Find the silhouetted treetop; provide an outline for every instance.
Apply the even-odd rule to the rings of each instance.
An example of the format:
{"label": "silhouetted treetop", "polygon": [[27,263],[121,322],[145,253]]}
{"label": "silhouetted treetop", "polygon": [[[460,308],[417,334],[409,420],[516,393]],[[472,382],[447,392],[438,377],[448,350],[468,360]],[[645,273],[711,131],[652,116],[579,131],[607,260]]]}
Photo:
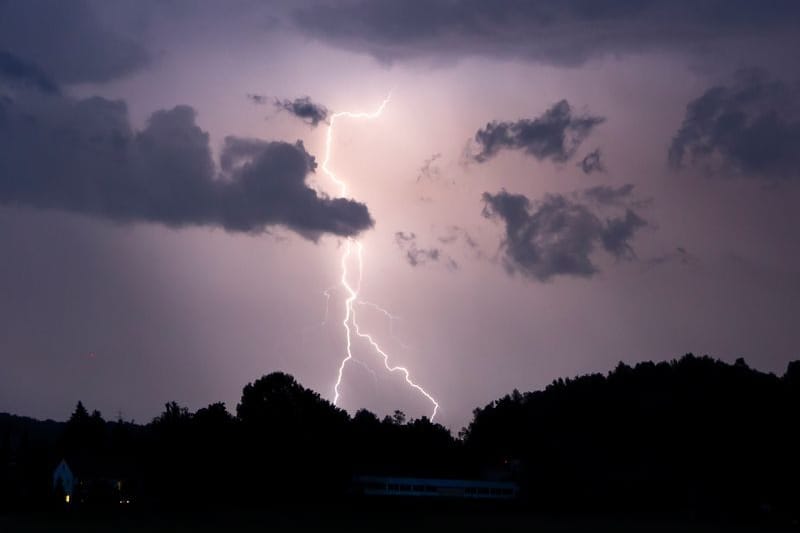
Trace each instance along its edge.
{"label": "silhouetted treetop", "polygon": [[163,427],[169,427],[176,426],[187,423],[191,418],[191,414],[187,408],[181,406],[174,401],[165,403],[165,411],[153,420],[153,425]]}
{"label": "silhouetted treetop", "polygon": [[346,412],[334,406],[315,392],[302,386],[290,375],[280,372],[276,372],[265,376],[244,387],[241,400],[237,407],[237,416],[243,423],[251,425],[292,426],[320,423],[327,425],[334,423],[346,423],[349,417]]}
{"label": "silhouetted treetop", "polygon": [[658,363],[644,362],[631,366],[621,363],[607,375],[595,374],[556,380],[542,391],[509,394],[475,411],[473,420],[462,433],[470,454],[487,464],[519,459],[531,475],[524,478],[549,493],[538,495],[543,498],[571,493],[575,499],[582,492],[622,501],[634,501],[638,498],[667,498],[662,492],[683,488],[667,495],[675,505],[684,505],[689,494],[738,501],[772,501],[798,469],[798,403],[794,401],[797,363],[792,363],[783,378],[751,369],[742,358],[730,364],[704,356],[686,355],[678,360]]}
{"label": "silhouetted treetop", "polygon": [[233,416],[228,412],[223,402],[215,402],[204,408],[199,409],[193,416],[194,422],[202,426],[223,426],[232,424],[235,420]]}
{"label": "silhouetted treetop", "polygon": [[89,420],[89,414],[81,401],[78,401],[75,410],[70,417],[69,422],[74,423],[79,423],[84,422]]}
{"label": "silhouetted treetop", "polygon": [[154,504],[172,506],[263,504],[295,498],[309,501],[346,495],[354,475],[512,479],[521,485],[528,504],[548,508],[560,506],[609,510],[623,508],[676,510],[798,508],[800,468],[800,362],[790,363],[783,377],[757,371],[738,358],[733,364],[689,354],[677,360],[657,363],[619,364],[608,373],[556,379],[542,390],[530,392],[516,390],[474,411],[474,418],[457,441],[446,428],[425,418],[412,419],[399,410],[381,417],[363,408],[352,417],[284,373],[268,374],[245,386],[234,417],[219,401],[193,412],[173,401],[146,427],[124,422],[105,422],[100,413],[78,404],[51,444],[28,429],[28,421],[0,417],[0,489],[4,465],[24,465],[21,478],[50,489],[52,469],[64,456],[76,470],[102,484],[109,479],[120,479]]}

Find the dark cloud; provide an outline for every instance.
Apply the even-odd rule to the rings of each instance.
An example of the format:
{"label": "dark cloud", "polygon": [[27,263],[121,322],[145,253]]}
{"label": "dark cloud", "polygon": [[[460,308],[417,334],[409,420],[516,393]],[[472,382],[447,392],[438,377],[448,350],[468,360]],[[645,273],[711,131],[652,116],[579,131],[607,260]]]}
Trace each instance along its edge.
{"label": "dark cloud", "polygon": [[23,1],[0,1],[0,49],[39,67],[50,76],[62,83],[95,82],[107,82],[142,68],[149,60],[148,54],[142,46],[118,35],[101,25],[91,3],[81,0],[27,0]]}
{"label": "dark cloud", "polygon": [[603,248],[617,258],[634,258],[635,254],[632,247],[630,246],[630,242],[637,230],[647,225],[647,223],[644,219],[631,209],[626,209],[624,216],[608,218],[601,234]]}
{"label": "dark cloud", "polygon": [[795,44],[800,18],[800,4],[792,0],[771,0],[767,2],[712,0],[564,0],[556,2],[548,0],[440,0],[404,2],[389,0],[356,0],[351,2],[321,3],[297,9],[294,15],[295,24],[309,35],[343,48],[369,53],[381,61],[392,61],[420,57],[455,58],[472,55],[510,57],[559,65],[578,65],[594,57],[647,50],[674,50],[694,52],[735,43],[752,36],[784,34]]}
{"label": "dark cloud", "polygon": [[590,174],[594,172],[605,172],[606,170],[601,158],[601,152],[599,148],[586,155],[578,164],[578,165],[585,174]]}
{"label": "dark cloud", "polygon": [[439,248],[420,248],[417,243],[417,237],[415,233],[411,232],[395,232],[395,242],[400,249],[404,254],[407,261],[410,265],[414,267],[430,263],[442,261],[449,270],[456,270],[458,267],[458,263],[450,257],[443,254]]}
{"label": "dark cloud", "polygon": [[768,79],[765,72],[757,70],[743,70],[736,74],[734,82],[729,86],[716,86],[709,89],[701,96],[687,105],[685,117],[669,148],[668,158],[672,168],[679,168],[687,162],[693,165],[703,165],[708,172],[740,175],[767,180],[800,179],[800,85]]}
{"label": "dark cloud", "polygon": [[472,157],[479,162],[488,161],[502,149],[522,150],[540,160],[549,159],[558,163],[563,163],[570,159],[581,144],[596,126],[604,122],[605,118],[587,115],[575,115],[569,103],[565,100],[561,100],[536,119],[521,119],[515,122],[502,122],[494,121],[489,123],[475,134],[475,141],[481,150]]}
{"label": "dark cloud", "polygon": [[4,80],[16,84],[27,86],[48,93],[59,93],[59,86],[54,82],[36,65],[29,63],[14,55],[0,50],[0,80]]}
{"label": "dark cloud", "polygon": [[328,109],[323,105],[315,103],[307,96],[289,100],[276,100],[275,105],[278,109],[286,111],[301,119],[312,126],[316,127],[320,122],[324,122],[327,118],[329,113]]}
{"label": "dark cloud", "polygon": [[323,233],[352,236],[374,224],[366,206],[351,200],[322,196],[306,184],[306,177],[317,165],[300,141],[295,144],[226,137],[217,170],[210,152],[208,134],[195,124],[195,111],[186,105],[153,113],[142,131],[132,130],[124,102],[96,98],[80,100],[31,93],[19,95],[12,103],[4,105],[0,119],[0,204],[69,211],[126,222],[147,221],[173,226],[198,225],[220,226],[230,231],[259,232],[272,225],[285,226],[313,240]]}
{"label": "dark cloud", "polygon": [[509,273],[518,272],[532,280],[547,281],[558,275],[589,277],[597,273],[598,269],[590,257],[598,246],[619,259],[631,259],[635,256],[630,243],[636,231],[648,223],[630,208],[626,208],[623,215],[602,219],[587,205],[561,194],[548,194],[541,201],[533,202],[523,195],[509,193],[504,190],[496,194],[483,193],[484,217],[503,220],[506,230],[501,247],[504,253],[504,265]]}

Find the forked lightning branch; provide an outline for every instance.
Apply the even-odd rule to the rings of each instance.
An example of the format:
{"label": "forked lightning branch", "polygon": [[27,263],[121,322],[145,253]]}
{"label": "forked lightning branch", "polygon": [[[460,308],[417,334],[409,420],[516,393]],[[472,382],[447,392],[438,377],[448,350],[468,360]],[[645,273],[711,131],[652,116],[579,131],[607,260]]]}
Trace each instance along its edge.
{"label": "forked lightning branch", "polygon": [[[346,296],[342,324],[345,334],[345,355],[339,366],[334,388],[333,404],[337,404],[341,395],[341,384],[349,363],[354,362],[353,351],[354,340],[362,339],[376,355],[381,359],[386,370],[393,373],[398,372],[402,374],[407,385],[426,398],[433,406],[431,421],[435,418],[440,405],[426,390],[411,379],[409,370],[405,367],[391,364],[389,355],[371,335],[362,330],[357,320],[356,305],[359,301],[362,277],[364,267],[363,254],[364,247],[362,242],[351,237],[344,243],[340,264],[341,270],[340,285]],[[388,103],[391,96],[388,96],[373,113],[338,112],[331,115],[326,134],[325,156],[321,166],[322,171],[338,186],[338,197],[347,197],[347,184],[329,168],[334,130],[337,120],[341,118],[362,119],[374,119],[380,116]],[[355,274],[351,274],[348,267],[355,257],[357,266]],[[382,308],[375,306],[389,316]]]}

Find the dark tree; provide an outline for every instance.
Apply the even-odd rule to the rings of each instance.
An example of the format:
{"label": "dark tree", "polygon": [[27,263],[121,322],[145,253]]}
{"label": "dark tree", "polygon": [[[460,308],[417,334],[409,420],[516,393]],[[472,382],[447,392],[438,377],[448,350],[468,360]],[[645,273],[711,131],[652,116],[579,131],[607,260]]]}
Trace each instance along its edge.
{"label": "dark tree", "polygon": [[[250,465],[254,470],[249,492],[255,495],[266,491],[276,497],[302,493],[309,495],[330,493],[334,486],[338,491],[347,479],[347,444],[349,439],[348,414],[322,398],[319,394],[303,387],[290,375],[278,372],[267,375],[244,387],[241,401],[237,406],[237,415],[241,423]],[[262,479],[270,479],[271,483],[264,486]]]}
{"label": "dark tree", "polygon": [[89,414],[84,406],[81,401],[78,401],[75,409],[69,420],[70,423],[76,424],[80,424],[88,422],[89,418]]}
{"label": "dark tree", "polygon": [[463,434],[472,459],[490,466],[510,461],[521,466],[522,480],[532,500],[551,506],[612,508],[711,509],[741,512],[786,505],[792,476],[797,476],[797,424],[788,421],[800,419],[799,407],[788,401],[791,371],[782,379],[750,369],[742,358],[731,365],[713,359],[689,354],[679,360],[655,364],[647,362],[631,367],[621,363],[606,376],[597,374],[553,382],[545,390],[522,394],[515,392],[475,411],[474,419]]}
{"label": "dark tree", "polygon": [[[456,441],[447,429],[425,418],[409,419],[400,410],[382,418],[362,408],[352,417],[284,373],[271,373],[245,386],[234,417],[222,403],[213,403],[194,412],[175,402],[166,403],[164,411],[146,426],[120,421],[108,422],[79,402],[67,423],[40,422],[0,414],[0,505],[18,509],[22,503],[53,501],[52,470],[64,456],[81,473],[97,480],[125,480],[118,496],[133,494],[137,503],[167,508],[283,505],[286,501],[308,502],[344,498],[354,475],[512,479],[522,485],[524,506],[548,510],[663,511],[757,516],[765,509],[782,516],[798,516],[800,496],[800,362],[790,363],[783,377],[757,372],[740,359],[731,364],[689,354],[676,361],[617,365],[611,372],[556,380],[543,390],[523,393],[516,390],[475,411],[473,420]],[[95,489],[92,500],[105,494]]]}

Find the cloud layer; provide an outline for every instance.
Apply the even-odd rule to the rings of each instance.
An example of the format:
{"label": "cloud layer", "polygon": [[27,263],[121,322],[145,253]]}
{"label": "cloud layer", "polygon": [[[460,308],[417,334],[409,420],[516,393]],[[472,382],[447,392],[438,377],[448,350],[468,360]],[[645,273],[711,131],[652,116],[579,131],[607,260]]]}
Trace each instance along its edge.
{"label": "cloud layer", "polygon": [[284,99],[275,101],[275,107],[280,110],[285,111],[299,118],[311,126],[316,127],[320,122],[324,122],[330,113],[325,106],[314,102],[307,95],[293,100]]}
{"label": "cloud layer", "polygon": [[219,170],[212,159],[208,134],[196,125],[194,109],[185,105],[153,113],[142,131],[132,130],[125,103],[96,97],[78,100],[35,92],[21,92],[0,102],[0,203],[75,212],[125,222],[147,221],[173,226],[199,225],[218,226],[230,231],[260,232],[273,225],[284,226],[314,240],[325,232],[349,237],[374,225],[366,205],[351,200],[321,195],[306,184],[306,177],[317,165],[302,144],[227,137],[221,152]]}
{"label": "cloud layer", "polygon": [[7,52],[0,51],[0,80],[16,85],[24,86],[47,93],[59,93],[59,88],[56,83],[49,78],[39,67]]}
{"label": "cloud layer", "polygon": [[325,42],[351,50],[366,52],[385,62],[421,57],[456,58],[473,55],[517,58],[557,65],[576,66],[592,58],[609,54],[640,53],[644,50],[676,50],[692,52],[717,46],[722,47],[765,32],[770,35],[783,34],[796,44],[800,17],[800,4],[791,0],[772,0],[767,3],[717,0],[674,0],[667,2],[632,0],[565,0],[557,2],[546,0],[497,0],[489,2],[480,0],[434,0],[423,2],[396,2],[392,0],[357,0],[349,2],[319,3],[295,10],[294,21],[301,30]]}
{"label": "cloud layer", "polygon": [[561,100],[535,119],[521,119],[515,122],[491,122],[476,132],[474,139],[480,151],[472,157],[478,162],[485,162],[497,155],[502,150],[521,150],[539,160],[549,159],[557,163],[563,163],[570,159],[581,144],[596,127],[606,121],[603,117],[574,114],[571,105],[565,100]]}
{"label": "cloud layer", "polygon": [[800,85],[769,79],[764,71],[745,70],[737,73],[731,86],[716,86],[709,89],[701,96],[688,104],[683,122],[671,143],[668,156],[671,167],[678,168],[685,164],[704,165],[709,172],[741,175],[768,180],[793,179],[800,178]]}
{"label": "cloud layer", "polygon": [[605,172],[606,168],[603,162],[600,149],[598,148],[586,155],[578,164],[579,168],[587,175],[596,172]]}
{"label": "cloud layer", "polygon": [[[647,225],[646,221],[631,208],[626,207],[622,215],[603,219],[597,214],[597,210],[580,198],[606,205],[614,204],[582,193],[571,196],[550,193],[535,203],[523,195],[509,193],[504,190],[495,194],[483,193],[484,217],[501,220],[505,225],[505,237],[501,243],[504,265],[509,273],[519,273],[529,279],[544,282],[560,275],[590,277],[599,271],[591,256],[595,249],[601,248],[618,259],[630,259],[635,257],[631,242],[637,230]],[[620,189],[614,199],[630,194],[631,188]]]}
{"label": "cloud layer", "polygon": [[24,59],[28,63],[36,65],[60,83],[106,82],[141,69],[149,62],[150,58],[146,50],[139,44],[116,34],[101,24],[91,4],[83,0],[28,0],[24,1],[0,1],[0,50]]}

